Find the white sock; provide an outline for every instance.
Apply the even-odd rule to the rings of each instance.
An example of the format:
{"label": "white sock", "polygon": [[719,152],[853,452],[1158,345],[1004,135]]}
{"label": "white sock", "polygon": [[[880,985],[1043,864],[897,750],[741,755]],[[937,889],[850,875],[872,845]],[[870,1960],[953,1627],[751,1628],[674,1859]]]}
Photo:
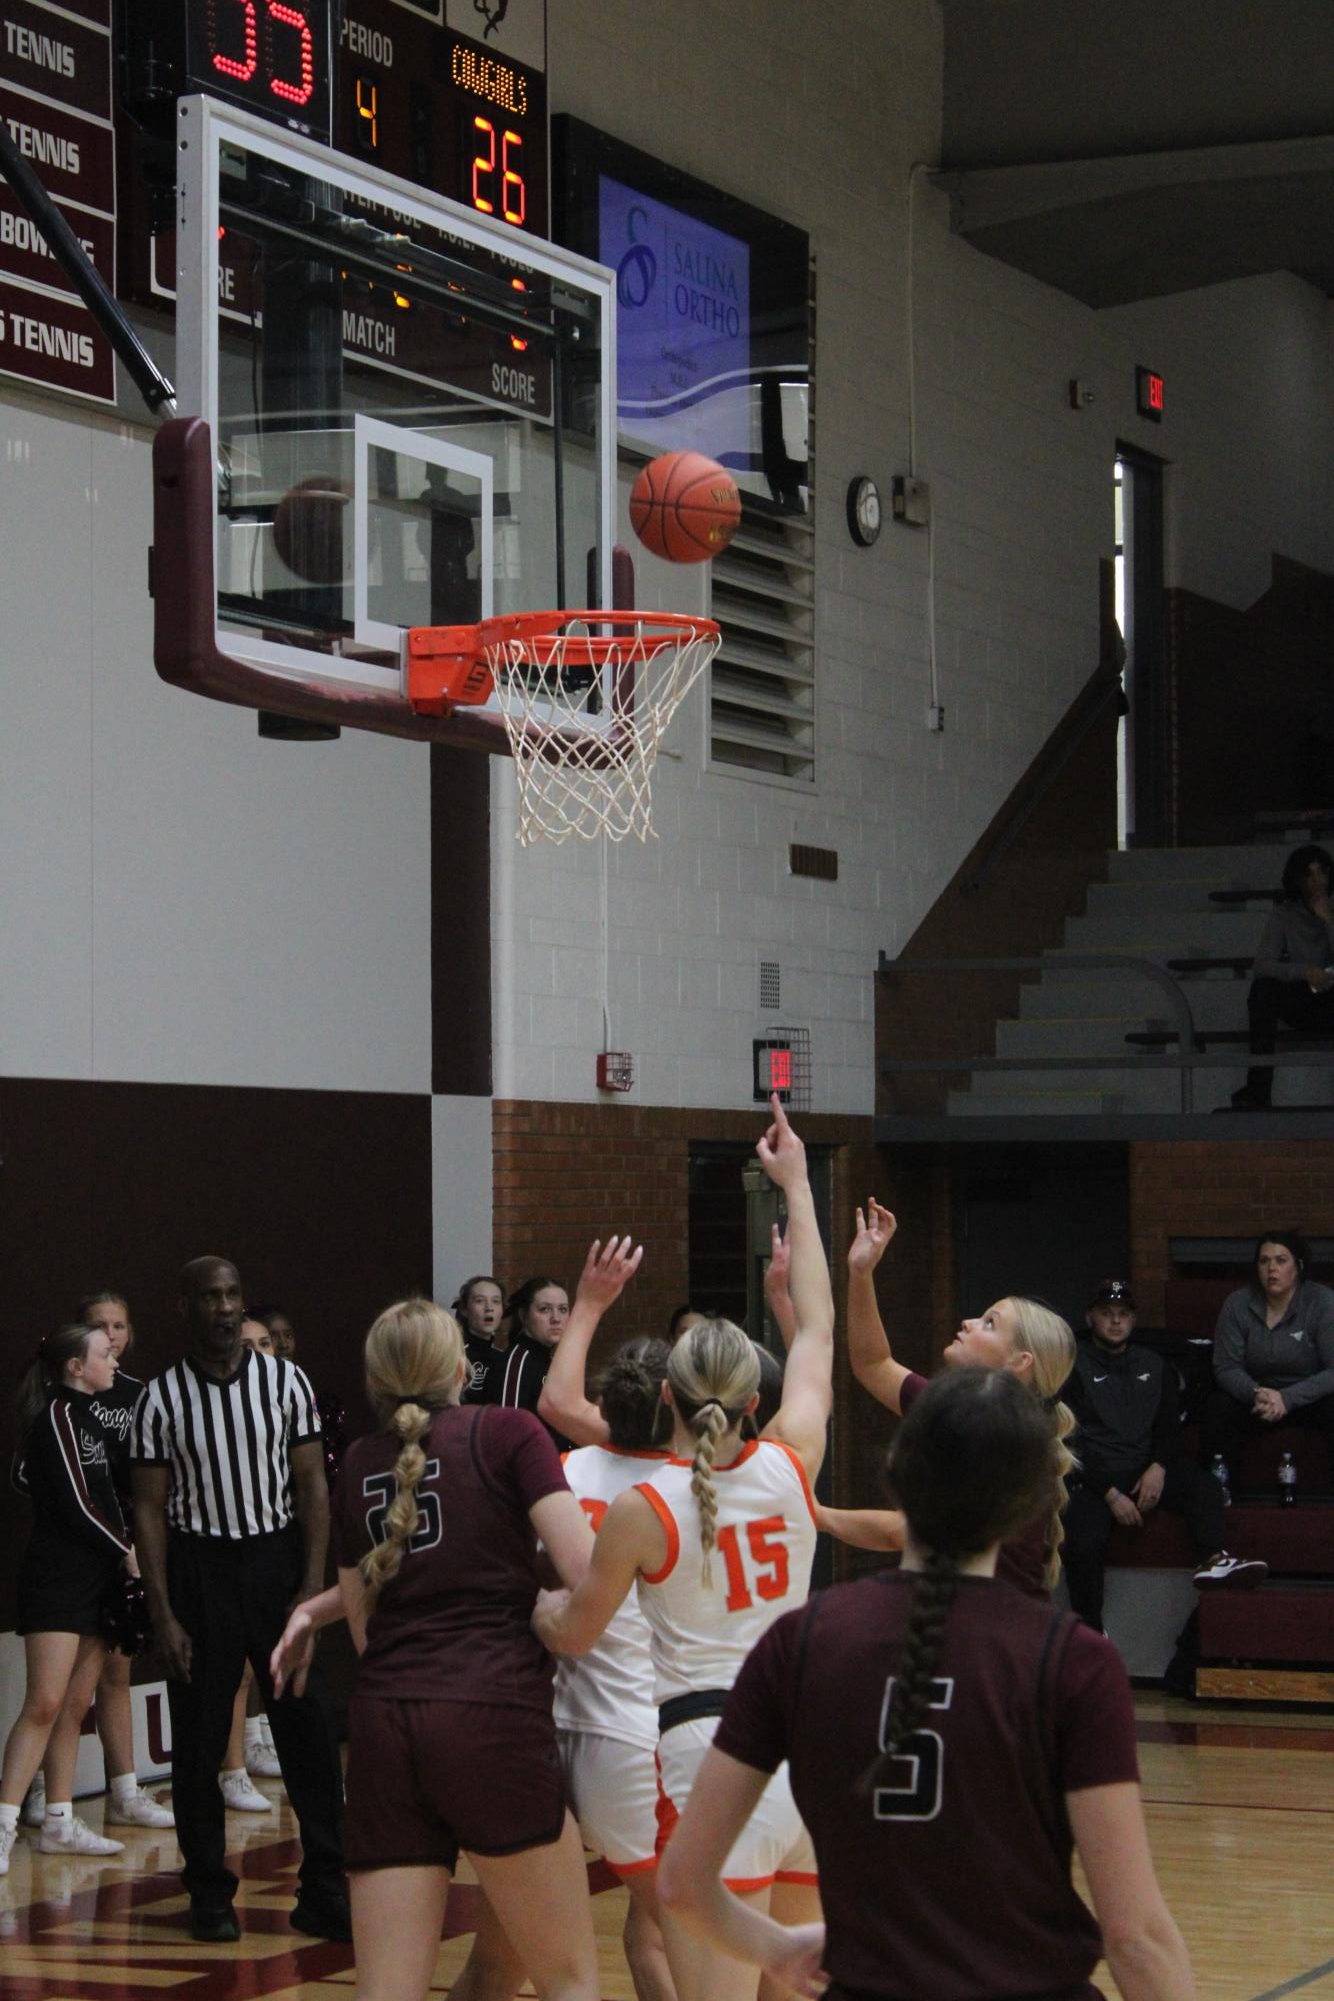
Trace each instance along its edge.
{"label": "white sock", "polygon": [[244,1728],[244,1739],[247,1749],[263,1743],[264,1725],[265,1720],[262,1716],[254,1717],[247,1717]]}
{"label": "white sock", "polygon": [[48,1800],[46,1808],[46,1821],[49,1823],[54,1821],[66,1823],[73,1820],[73,1811],[72,1802],[55,1802]]}
{"label": "white sock", "polygon": [[112,1799],[118,1806],[122,1806],[137,1795],[139,1788],[137,1773],[131,1772],[113,1777],[110,1782],[110,1791]]}
{"label": "white sock", "polygon": [[247,1775],[245,1765],[232,1769],[221,1770],[220,1777],[223,1781],[230,1779],[244,1779]]}
{"label": "white sock", "polygon": [[18,1825],[20,1808],[16,1806],[0,1803],[0,1830],[15,1830]]}

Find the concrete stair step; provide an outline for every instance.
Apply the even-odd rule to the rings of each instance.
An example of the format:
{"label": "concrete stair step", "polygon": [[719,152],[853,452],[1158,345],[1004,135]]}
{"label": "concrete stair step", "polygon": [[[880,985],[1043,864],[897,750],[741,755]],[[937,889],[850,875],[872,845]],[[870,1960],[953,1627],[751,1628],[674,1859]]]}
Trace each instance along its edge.
{"label": "concrete stair step", "polygon": [[1211,887],[1225,887],[1231,882],[1278,885],[1288,853],[1298,842],[1267,842],[1250,845],[1228,844],[1214,847],[1165,849],[1142,848],[1111,852],[1108,857],[1108,878],[1114,881],[1212,878]]}
{"label": "concrete stair step", "polygon": [[1076,952],[1117,950],[1155,959],[1180,958],[1194,952],[1216,956],[1253,956],[1261,935],[1263,923],[1255,911],[1217,909],[1207,905],[1199,910],[1149,910],[1136,913],[1091,914],[1068,919],[1064,932],[1063,949]]}
{"label": "concrete stair step", "polygon": [[1263,920],[1266,907],[1272,907],[1272,893],[1262,888],[1256,892],[1257,901],[1245,905],[1220,906],[1211,902],[1211,892],[1218,890],[1237,891],[1250,888],[1249,884],[1217,881],[1209,877],[1194,879],[1181,877],[1122,881],[1090,884],[1086,899],[1086,913],[1090,916],[1112,916],[1138,926],[1144,913],[1183,912],[1205,912],[1240,909]]}
{"label": "concrete stair step", "polygon": [[996,1054],[1008,1057],[1128,1053],[1127,1033],[1143,1030],[1148,1024],[1144,1016],[1120,1015],[1073,1015],[1037,1017],[996,1023]]}

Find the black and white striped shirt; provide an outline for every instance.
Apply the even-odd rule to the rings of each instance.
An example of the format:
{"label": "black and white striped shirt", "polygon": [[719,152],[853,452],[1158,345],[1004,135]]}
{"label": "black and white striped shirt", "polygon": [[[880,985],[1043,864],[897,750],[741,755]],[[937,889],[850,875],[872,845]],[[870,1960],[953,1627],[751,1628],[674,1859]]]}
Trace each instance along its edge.
{"label": "black and white striped shirt", "polygon": [[130,1440],[132,1465],[169,1465],[171,1473],[166,1512],[169,1528],[188,1534],[235,1540],[282,1530],[295,1520],[290,1477],[290,1448],[322,1435],[315,1395],[305,1374],[291,1362],[246,1348],[236,1372],[223,1382],[208,1376],[186,1358],[146,1385],[135,1411]]}

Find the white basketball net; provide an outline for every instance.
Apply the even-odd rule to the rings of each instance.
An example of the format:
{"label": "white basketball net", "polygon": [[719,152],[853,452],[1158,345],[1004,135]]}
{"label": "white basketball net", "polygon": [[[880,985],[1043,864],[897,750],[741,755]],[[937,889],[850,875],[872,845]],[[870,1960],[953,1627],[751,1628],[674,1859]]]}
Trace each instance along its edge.
{"label": "white basketball net", "polygon": [[[598,685],[612,690],[612,713],[605,727],[589,708],[591,669],[582,664],[581,641],[607,628],[575,620],[565,629],[522,639],[502,639],[487,646],[485,655],[494,677],[496,698],[510,743],[519,793],[517,840],[526,847],[542,839],[558,844],[569,838],[621,840],[632,834],[643,842],[653,834],[651,780],[660,744],[678,707],[714,655],[720,641],[715,627],[699,634],[684,622],[676,628],[646,625],[606,643],[608,671],[597,669]],[[634,614],[621,613],[617,620],[628,627]]]}

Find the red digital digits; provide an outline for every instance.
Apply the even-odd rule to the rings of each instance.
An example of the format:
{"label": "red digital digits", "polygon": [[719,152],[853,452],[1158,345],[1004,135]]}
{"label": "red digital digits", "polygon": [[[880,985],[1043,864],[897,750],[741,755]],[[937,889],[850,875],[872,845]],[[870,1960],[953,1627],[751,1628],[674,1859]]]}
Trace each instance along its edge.
{"label": "red digital digits", "polygon": [[[269,32],[265,39],[271,61],[276,28],[295,32],[299,38],[299,77],[294,80],[270,72],[267,79],[268,91],[285,103],[302,107],[310,101],[315,89],[315,44],[308,17],[302,9],[274,0],[265,0],[265,17]],[[240,83],[248,83],[255,77],[260,61],[259,14],[257,0],[231,0],[243,15],[242,32],[242,55],[226,55],[218,45],[224,37],[219,25],[219,14],[226,0],[214,0],[207,10],[212,65],[219,74]],[[291,51],[285,43],[284,54],[290,58]]]}
{"label": "red digital digits", "polygon": [[776,1048],[770,1051],[770,1082],[772,1091],[789,1092],[791,1088],[792,1062],[790,1049]]}
{"label": "red digital digits", "polygon": [[482,191],[482,178],[494,176],[499,165],[501,177],[501,213],[507,222],[521,227],[526,217],[526,191],[522,176],[511,162],[513,156],[516,160],[523,142],[520,133],[507,129],[501,135],[498,160],[496,127],[491,120],[479,114],[471,121],[483,148],[474,154],[471,165],[471,201],[484,214],[496,214],[496,202]]}

